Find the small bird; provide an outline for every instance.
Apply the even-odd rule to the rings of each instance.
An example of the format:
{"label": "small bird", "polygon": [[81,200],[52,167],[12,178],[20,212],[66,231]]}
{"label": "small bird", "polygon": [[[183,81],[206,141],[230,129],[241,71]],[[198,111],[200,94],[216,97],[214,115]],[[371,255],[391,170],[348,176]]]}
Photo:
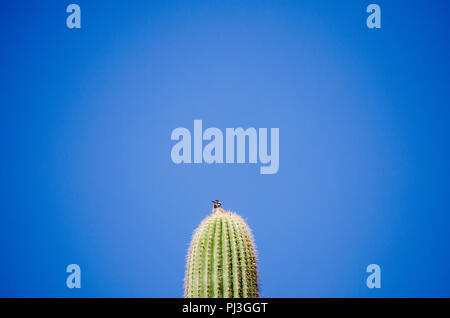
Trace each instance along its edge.
{"label": "small bird", "polygon": [[220,201],[219,200],[210,201],[213,203],[213,207],[212,212],[215,213],[226,213],[226,211],[221,207],[222,205]]}

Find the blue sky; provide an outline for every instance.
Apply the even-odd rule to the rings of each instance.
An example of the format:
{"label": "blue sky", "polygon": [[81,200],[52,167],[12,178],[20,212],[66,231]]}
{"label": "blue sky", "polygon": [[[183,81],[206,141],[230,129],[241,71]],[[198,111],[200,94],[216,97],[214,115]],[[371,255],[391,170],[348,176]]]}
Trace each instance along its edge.
{"label": "blue sky", "polygon": [[[2,39],[1,71],[2,207],[0,223],[0,296],[21,297],[181,297],[186,253],[192,231],[211,210],[211,199],[220,199],[226,209],[234,210],[246,219],[257,239],[262,297],[449,297],[449,166],[449,42],[448,3],[444,1],[376,1],[382,9],[382,29],[370,30],[365,25],[367,1],[134,1],[78,1],[82,11],[82,29],[69,29],[65,26],[67,1],[10,1],[3,3],[0,24]],[[280,128],[280,169],[275,175],[260,175],[259,164],[175,165],[170,158],[172,130],[180,126],[193,130],[194,119],[201,119],[205,127]],[[74,263],[81,265],[82,289],[67,289],[65,266]],[[374,262],[382,268],[382,288],[367,289],[365,267]]]}

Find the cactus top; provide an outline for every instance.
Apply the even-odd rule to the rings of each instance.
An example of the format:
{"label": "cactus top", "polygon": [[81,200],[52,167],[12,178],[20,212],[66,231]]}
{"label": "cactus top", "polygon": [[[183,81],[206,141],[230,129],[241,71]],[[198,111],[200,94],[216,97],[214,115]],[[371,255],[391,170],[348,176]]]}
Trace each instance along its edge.
{"label": "cactus top", "polygon": [[251,232],[245,221],[239,215],[221,210],[206,217],[195,231],[188,251],[185,281],[185,297],[192,298],[200,298],[258,297],[258,279],[256,259],[256,251]]}

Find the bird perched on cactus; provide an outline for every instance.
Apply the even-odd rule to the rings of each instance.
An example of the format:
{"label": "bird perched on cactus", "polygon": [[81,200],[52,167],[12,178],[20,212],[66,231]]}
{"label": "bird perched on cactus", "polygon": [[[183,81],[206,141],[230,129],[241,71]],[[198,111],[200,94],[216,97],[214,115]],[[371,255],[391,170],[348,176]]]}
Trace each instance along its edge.
{"label": "bird perched on cactus", "polygon": [[212,213],[203,220],[195,231],[188,251],[185,278],[184,296],[188,298],[252,298],[259,297],[257,264],[256,263],[256,251],[251,230],[243,219],[235,213],[224,211],[219,200],[214,200]]}
{"label": "bird perched on cactus", "polygon": [[213,204],[212,214],[213,213],[226,213],[226,211],[221,207],[222,205],[220,201],[219,200],[215,200],[210,202],[214,203]]}

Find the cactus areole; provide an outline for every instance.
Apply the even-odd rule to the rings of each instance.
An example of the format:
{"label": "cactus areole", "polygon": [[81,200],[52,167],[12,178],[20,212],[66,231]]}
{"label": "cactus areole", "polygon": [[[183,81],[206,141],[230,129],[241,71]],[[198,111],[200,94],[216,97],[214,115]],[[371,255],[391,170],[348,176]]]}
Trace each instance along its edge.
{"label": "cactus areole", "polygon": [[188,298],[254,298],[259,296],[258,287],[258,277],[256,259],[256,251],[251,232],[245,221],[238,214],[227,212],[214,212],[203,220],[194,233],[187,256],[184,296]]}

